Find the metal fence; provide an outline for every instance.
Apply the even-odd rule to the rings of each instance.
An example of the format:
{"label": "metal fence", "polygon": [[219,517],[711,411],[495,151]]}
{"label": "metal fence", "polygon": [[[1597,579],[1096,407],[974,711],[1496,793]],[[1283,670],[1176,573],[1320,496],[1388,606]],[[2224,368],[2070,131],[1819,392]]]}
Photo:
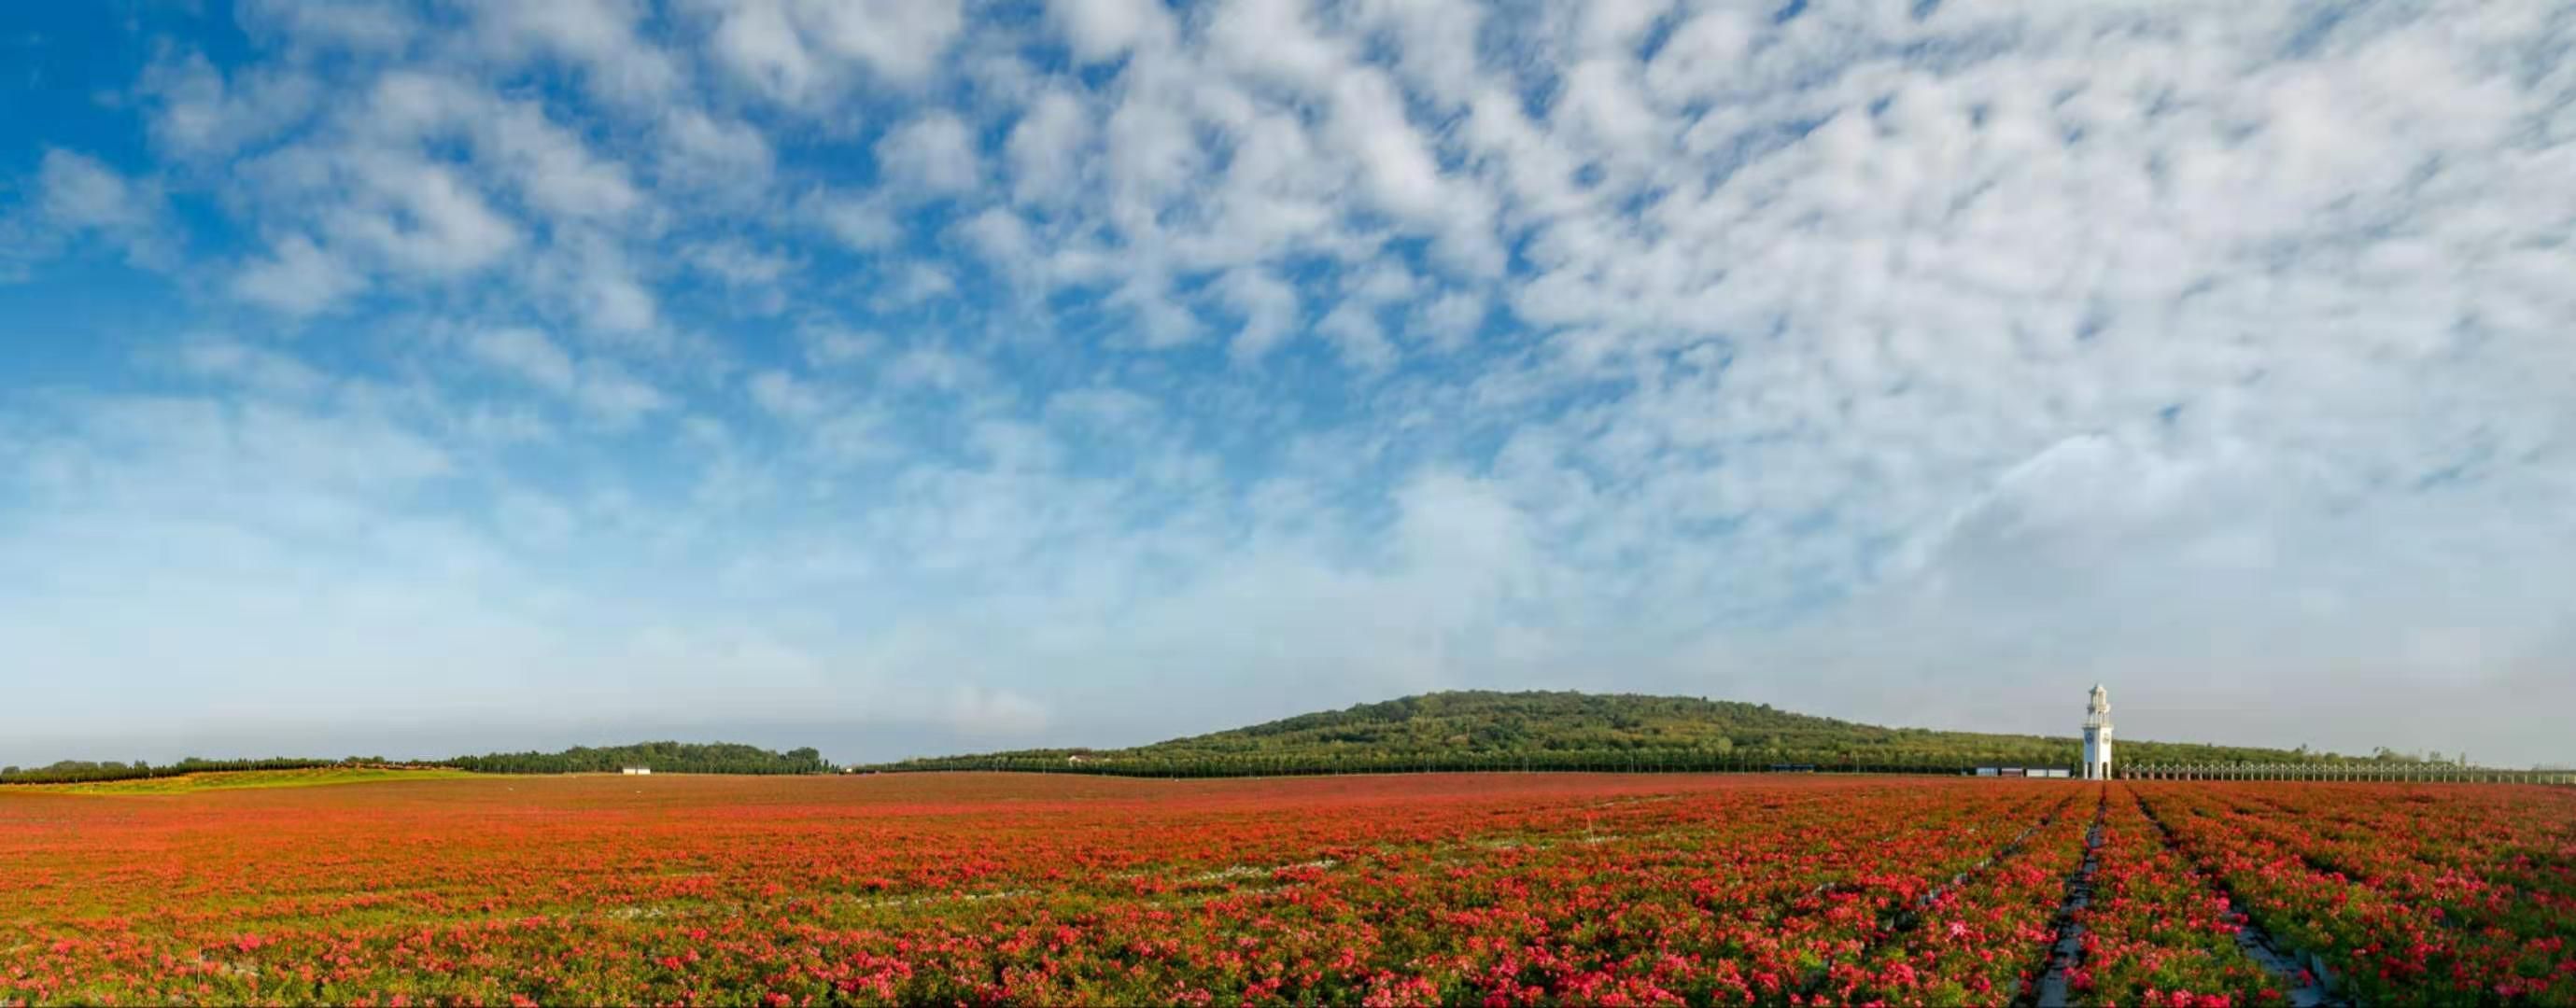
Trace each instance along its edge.
{"label": "metal fence", "polygon": [[[1933,758],[1800,758],[1791,760],[1747,754],[1574,752],[1541,752],[1509,755],[1444,754],[1351,756],[1332,759],[1221,755],[1181,758],[1061,757],[997,757],[848,768],[853,772],[984,771],[1165,778],[1257,777],[1421,773],[1528,772],[1637,773],[1778,773],[1881,774],[2039,778],[2041,769],[2068,771],[2067,779],[2082,780],[2080,768],[1988,760],[1967,761]],[[2576,784],[2576,770],[2510,770],[2435,764],[2312,763],[2302,764],[2116,764],[2115,777],[2136,780],[2364,781]]]}
{"label": "metal fence", "polygon": [[2495,783],[2576,784],[2576,770],[2518,770],[2439,764],[2318,763],[2312,764],[2129,764],[2116,767],[2116,776],[2126,779],[2153,780],[2257,780],[2280,781],[2382,781],[2439,783]]}
{"label": "metal fence", "polygon": [[1540,752],[1508,755],[1441,754],[1356,756],[1328,759],[1242,755],[1159,759],[998,757],[850,768],[854,772],[997,771],[1182,778],[1415,773],[1509,772],[1650,773],[1779,773],[1900,774],[1949,776],[1974,775],[1978,767],[1995,767],[1998,762],[1931,758],[1823,758],[1677,752]]}

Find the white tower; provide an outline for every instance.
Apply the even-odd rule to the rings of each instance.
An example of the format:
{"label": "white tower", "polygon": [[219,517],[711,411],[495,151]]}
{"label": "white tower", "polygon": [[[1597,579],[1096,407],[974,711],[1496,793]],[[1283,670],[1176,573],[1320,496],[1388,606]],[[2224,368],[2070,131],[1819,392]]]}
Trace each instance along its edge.
{"label": "white tower", "polygon": [[2086,716],[2083,727],[2082,776],[2089,780],[2106,780],[2112,777],[2112,739],[2113,729],[2106,689],[2097,683],[2090,692]]}

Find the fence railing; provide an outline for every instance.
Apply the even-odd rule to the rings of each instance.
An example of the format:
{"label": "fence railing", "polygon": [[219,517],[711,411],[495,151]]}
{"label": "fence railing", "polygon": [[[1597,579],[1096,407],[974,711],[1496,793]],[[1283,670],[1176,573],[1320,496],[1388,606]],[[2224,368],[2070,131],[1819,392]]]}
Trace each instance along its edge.
{"label": "fence railing", "polygon": [[2129,764],[2116,767],[2118,778],[2143,780],[2257,780],[2280,781],[2383,781],[2440,783],[2505,783],[2576,784],[2576,770],[2520,770],[2437,764],[2320,763],[2316,764]]}
{"label": "fence railing", "polygon": [[1034,757],[998,757],[850,768],[855,772],[998,771],[1179,778],[1481,772],[1902,774],[1952,776],[1973,775],[1978,767],[2007,766],[2074,770],[2073,766],[2009,761],[1961,762],[1947,759],[1783,757],[1682,753],[1538,753],[1523,755],[1422,755],[1342,758],[1326,760],[1292,757],[1222,756],[1171,759]]}
{"label": "fence railing", "polygon": [[[2082,780],[2081,766],[1989,759],[1966,762],[1931,758],[1777,758],[1731,754],[1661,753],[1537,753],[1522,755],[1429,755],[1353,757],[1325,760],[1295,757],[1221,756],[1179,758],[1085,757],[997,757],[852,767],[851,772],[1019,772],[1155,778],[1316,776],[1369,774],[1501,772],[1656,773],[1787,773],[2039,777],[2038,770],[2068,770],[2067,779]],[[2238,764],[2128,764],[2115,766],[2115,777],[2137,780],[2375,781],[2576,784],[2576,771],[2495,769],[2433,764]]]}

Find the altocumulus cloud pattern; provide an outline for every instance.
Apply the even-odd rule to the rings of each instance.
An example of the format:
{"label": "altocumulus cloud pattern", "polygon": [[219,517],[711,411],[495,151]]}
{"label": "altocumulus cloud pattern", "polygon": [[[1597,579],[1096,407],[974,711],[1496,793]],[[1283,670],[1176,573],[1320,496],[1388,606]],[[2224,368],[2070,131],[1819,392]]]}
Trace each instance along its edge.
{"label": "altocumulus cloud pattern", "polygon": [[2540,711],[2576,700],[2576,9],[2553,3],[1903,2],[1762,4],[825,0],[242,3],[202,9],[16,4],[0,15],[0,650],[0,759],[58,758],[65,739],[135,738],[133,754],[242,737],[385,749],[432,729],[538,744],[569,724],[837,726],[844,759],[959,745],[1129,741],[1440,686],[1548,686],[1718,695],[1908,724],[2062,732],[2069,684],[2115,679],[2138,736],[2451,748],[2498,761],[2566,758]]}

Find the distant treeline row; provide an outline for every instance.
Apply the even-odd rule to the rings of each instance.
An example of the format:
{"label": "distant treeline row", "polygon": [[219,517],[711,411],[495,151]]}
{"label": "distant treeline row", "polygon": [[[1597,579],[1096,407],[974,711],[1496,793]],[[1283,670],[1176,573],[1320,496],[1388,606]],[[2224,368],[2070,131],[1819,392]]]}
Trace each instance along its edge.
{"label": "distant treeline row", "polygon": [[286,758],[211,760],[192,757],[164,764],[66,760],[40,768],[0,767],[0,784],[83,783],[234,771],[308,769],[345,766],[378,766],[449,767],[478,772],[533,774],[615,772],[627,767],[643,767],[665,773],[757,774],[803,774],[832,772],[835,768],[813,748],[801,748],[781,753],[741,744],[720,743],[702,744],[664,741],[612,747],[577,747],[556,753],[500,753],[432,761],[392,761],[377,757],[350,757],[342,759]]}
{"label": "distant treeline row", "polygon": [[265,770],[287,770],[360,765],[384,765],[389,762],[379,757],[350,757],[338,760],[281,757],[260,759],[212,760],[190,757],[172,763],[152,764],[138,759],[132,763],[65,760],[43,767],[23,768],[12,766],[0,767],[0,783],[80,783],[175,776],[193,773]]}
{"label": "distant treeline row", "polygon": [[800,748],[781,753],[746,745],[725,743],[701,744],[670,742],[650,742],[633,745],[610,747],[576,747],[557,753],[521,752],[462,757],[446,761],[443,765],[479,772],[544,774],[561,773],[615,772],[630,766],[665,772],[760,775],[826,773],[835,768],[813,748]]}

